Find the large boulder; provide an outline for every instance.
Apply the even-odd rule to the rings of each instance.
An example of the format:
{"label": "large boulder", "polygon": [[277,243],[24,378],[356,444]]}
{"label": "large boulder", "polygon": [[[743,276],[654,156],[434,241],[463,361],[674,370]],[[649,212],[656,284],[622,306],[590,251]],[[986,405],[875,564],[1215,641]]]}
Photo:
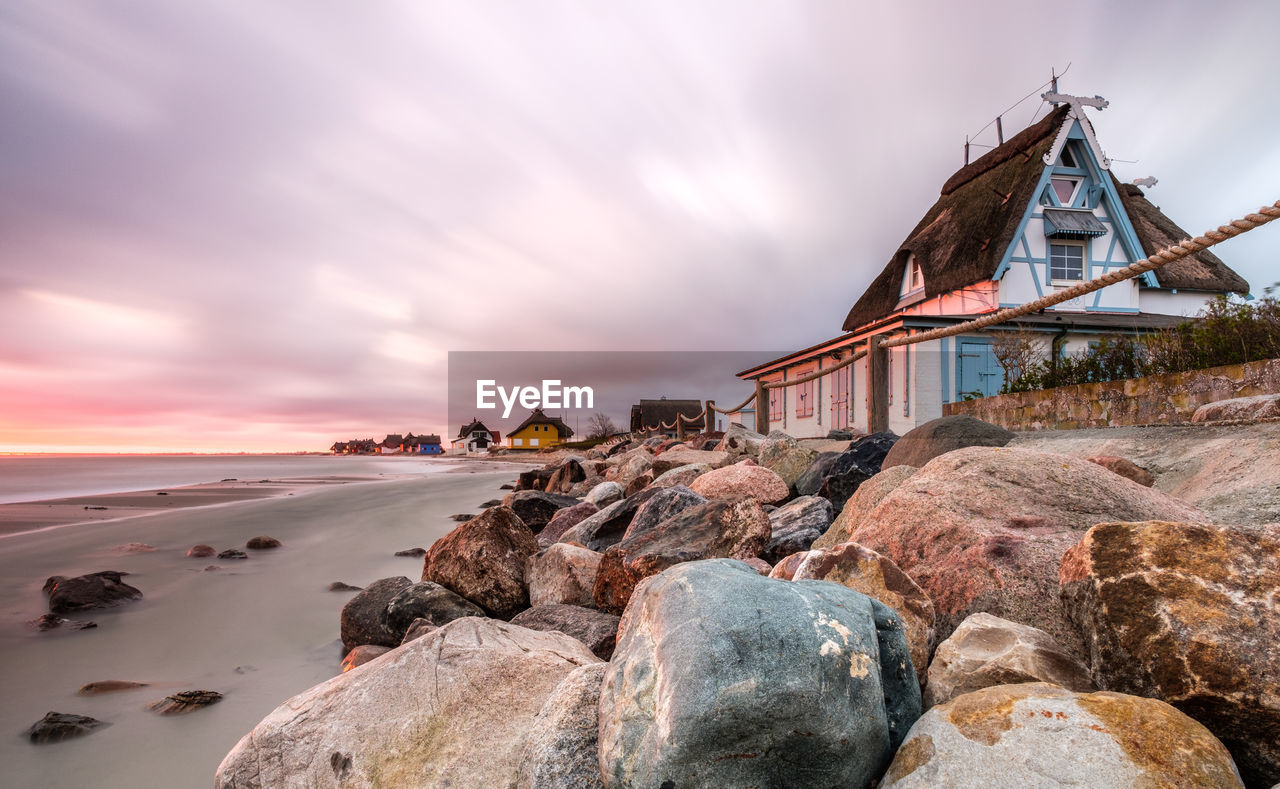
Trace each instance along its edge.
{"label": "large boulder", "polygon": [[969,447],[939,456],[901,483],[865,516],[850,536],[855,541],[891,558],[931,596],[938,616],[938,636],[943,639],[968,615],[981,610],[1042,629],[1075,655],[1080,639],[1067,621],[1057,594],[1058,563],[1063,553],[1093,524],[1107,520],[1203,519],[1199,511],[1156,490],[1146,488],[1080,458],[1016,448]]}
{"label": "large boulder", "polygon": [[638,509],[652,496],[657,494],[658,489],[648,489],[623,499],[605,507],[595,514],[583,520],[561,537],[562,541],[570,541],[594,551],[601,551],[622,540]]}
{"label": "large boulder", "polygon": [[485,609],[490,615],[506,619],[528,606],[528,595],[523,581],[525,561],[539,549],[534,535],[510,507],[502,506],[487,509],[474,519],[461,525],[432,545],[424,559],[423,580],[433,581],[455,592]]}
{"label": "large boulder", "polygon": [[966,415],[952,415],[935,419],[920,425],[904,434],[893,446],[883,460],[883,468],[901,465],[922,467],[935,457],[957,449],[974,446],[1003,447],[1013,440],[1016,434],[1006,429]]}
{"label": "large boulder", "polygon": [[484,611],[475,604],[439,584],[429,581],[423,581],[401,589],[387,604],[383,621],[390,632],[400,637],[392,647],[400,643],[411,625],[418,619],[425,619],[433,626],[442,626],[456,619],[468,616],[485,616]]}
{"label": "large boulder", "polygon": [[600,691],[606,664],[598,663],[579,667],[566,676],[548,697],[524,741],[515,784],[516,789],[604,789],[598,754],[598,710]]}
{"label": "large boulder", "polygon": [[900,623],[892,611],[872,599],[836,584],[813,582],[788,583],[764,577],[740,562],[717,560],[682,564],[644,582],[621,623],[617,650],[606,671],[600,698],[599,752],[602,771],[608,786],[867,786],[881,771],[919,712],[920,699]]}
{"label": "large boulder", "polygon": [[934,631],[935,615],[933,605],[927,594],[889,559],[857,543],[846,543],[829,550],[809,550],[797,566],[784,570],[793,581],[812,580],[838,583],[882,602],[898,614],[902,621],[918,681],[924,686]]}
{"label": "large boulder", "polygon": [[[883,460],[898,439],[892,432],[882,432],[868,435],[855,441],[849,449],[839,454],[822,468],[821,478],[815,493],[830,499],[837,514],[861,484],[881,471]],[[796,483],[797,492],[807,496],[801,489],[801,479],[808,488],[813,483],[813,466]],[[823,459],[820,455],[816,463]]]}
{"label": "large boulder", "polygon": [[577,640],[559,633],[535,631],[491,619],[470,617],[455,621],[378,658],[301,693],[276,708],[232,749],[216,772],[215,785],[227,789],[286,786],[380,787],[391,786],[511,786],[517,777],[523,740],[551,693],[573,669],[600,661]]}
{"label": "large boulder", "polygon": [[603,660],[609,660],[614,650],[619,621],[619,616],[576,605],[548,604],[529,608],[512,619],[510,623],[536,630],[561,632],[577,639]]}
{"label": "large boulder", "polygon": [[543,490],[553,474],[555,470],[555,465],[549,465],[542,468],[529,470],[521,472],[518,476],[517,483],[514,488],[516,491],[533,490]]}
{"label": "large boulder", "polygon": [[45,581],[44,590],[48,595],[49,610],[54,614],[60,615],[94,609],[110,607],[141,598],[142,591],[120,580],[126,573],[119,571],[101,571],[75,577],[53,576]]}
{"label": "large boulder", "polygon": [[855,492],[847,501],[827,531],[812,544],[814,548],[828,549],[852,540],[852,534],[860,524],[863,517],[872,511],[883,499],[904,481],[915,473],[917,468],[909,466],[895,466],[885,468],[861,484]]}
{"label": "large boulder", "polygon": [[570,458],[562,462],[555,470],[545,484],[544,490],[555,493],[567,494],[575,484],[586,479],[588,475],[585,470],[582,463],[578,459]]}
{"label": "large boulder", "polygon": [[541,491],[530,490],[510,493],[502,501],[503,506],[510,508],[529,530],[535,534],[542,530],[559,510],[576,505],[580,502],[571,496]]}
{"label": "large boulder", "polygon": [[655,475],[660,475],[672,469],[691,464],[704,464],[716,469],[729,464],[732,458],[729,453],[711,450],[697,450],[681,445],[666,451],[653,458],[652,463],[652,470]]}
{"label": "large boulder", "polygon": [[723,431],[712,431],[708,432],[704,431],[692,437],[686,439],[685,443],[690,449],[699,450],[714,448],[722,439],[724,435]]}
{"label": "large boulder", "polygon": [[1083,664],[1068,654],[1044,631],[980,612],[968,616],[945,641],[939,644],[928,667],[928,683],[924,691],[924,704],[926,708],[947,702],[960,695],[991,686],[1032,682],[1046,682],[1079,692],[1090,692],[1096,688]]}
{"label": "large boulder", "polygon": [[606,480],[617,482],[624,490],[634,480],[652,469],[652,455],[646,448],[639,448],[628,452],[619,458],[617,464],[607,470],[605,476]]}
{"label": "large boulder", "polygon": [[565,543],[557,543],[527,558],[525,572],[525,580],[528,590],[530,605],[536,607],[551,604],[560,604],[590,606],[594,604],[592,595],[596,574],[602,557],[600,553]]}
{"label": "large boulder", "polygon": [[758,502],[748,497],[734,499],[716,499],[688,508],[646,532],[612,546],[605,551],[597,572],[593,595],[594,604],[605,612],[621,613],[626,606],[636,585],[643,579],[680,563],[720,557],[736,559],[756,558],[767,545],[771,532],[768,518]]}
{"label": "large boulder", "polygon": [[707,499],[685,486],[672,486],[659,489],[652,494],[636,509],[635,514],[623,537],[624,540],[643,534],[688,508],[706,503]]}
{"label": "large boulder", "polygon": [[1280,394],[1265,394],[1254,396],[1228,399],[1206,404],[1198,407],[1191,417],[1192,423],[1228,421],[1249,421],[1280,417]]}
{"label": "large boulder", "polygon": [[780,456],[762,464],[781,478],[793,495],[797,494],[796,486],[799,480],[819,456],[819,453],[809,448],[799,446],[790,449]]}
{"label": "large boulder", "polygon": [[842,453],[834,451],[823,451],[816,456],[809,466],[794,483],[793,488],[798,496],[817,495],[828,472]]}
{"label": "large boulder", "polygon": [[590,501],[583,501],[577,504],[556,511],[551,519],[536,536],[539,546],[544,549],[555,543],[569,530],[585,519],[598,512],[599,508]]}
{"label": "large boulder", "polygon": [[584,502],[594,504],[598,509],[602,509],[623,498],[624,490],[617,482],[609,481],[602,481],[596,485],[585,495]]}
{"label": "large boulder", "polygon": [[726,452],[732,456],[738,456],[745,455],[753,457],[757,456],[766,437],[737,424],[732,424],[715,447],[716,451]]}
{"label": "large boulder", "polygon": [[689,488],[695,492],[709,499],[751,496],[763,504],[774,504],[785,500],[789,495],[788,485],[775,473],[764,467],[748,462],[743,462],[711,471],[696,478],[690,483]]}
{"label": "large boulder", "polygon": [[1084,635],[1090,667],[1099,687],[1163,699],[1204,724],[1230,749],[1248,785],[1267,787],[1280,781],[1280,603],[1280,527],[1237,527],[1165,522],[1099,524],[1090,529],[1062,560],[1060,580],[1066,609]]}
{"label": "large boulder", "polygon": [[769,543],[760,558],[774,565],[791,554],[807,550],[829,527],[832,521],[832,507],[827,499],[816,496],[805,496],[793,500],[769,513],[771,535]]}
{"label": "large boulder", "polygon": [[671,487],[677,485],[687,486],[695,479],[711,470],[709,465],[698,463],[694,463],[673,468],[659,475],[650,483],[650,487]]}
{"label": "large boulder", "polygon": [[965,694],[928,711],[912,728],[880,785],[881,789],[931,789],[938,787],[1195,787],[1234,789],[1241,786],[1229,753],[1205,727],[1161,701],[1114,693],[1076,693],[1050,684],[1030,683],[992,687]]}
{"label": "large boulder", "polygon": [[404,634],[403,630],[397,633],[388,626],[386,620],[387,605],[401,592],[412,585],[412,581],[405,576],[380,579],[369,584],[345,604],[340,615],[340,636],[345,650],[349,651],[360,645],[397,646]]}

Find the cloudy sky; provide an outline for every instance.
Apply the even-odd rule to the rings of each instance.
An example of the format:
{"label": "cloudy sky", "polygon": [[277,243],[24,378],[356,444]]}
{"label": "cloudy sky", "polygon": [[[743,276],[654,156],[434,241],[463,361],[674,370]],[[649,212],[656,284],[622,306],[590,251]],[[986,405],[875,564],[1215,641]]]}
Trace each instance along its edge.
{"label": "cloudy sky", "polygon": [[[838,334],[845,312],[960,165],[964,139],[1070,64],[1062,90],[1111,100],[1094,124],[1121,180],[1156,175],[1151,198],[1185,228],[1196,233],[1280,197],[1280,93],[1269,87],[1280,3],[991,3],[847,2],[380,2],[360,5],[213,0],[102,3],[11,0],[0,12],[0,450],[285,450],[325,448],[336,439],[408,430],[446,432],[446,353],[485,350],[791,350]],[[1260,290],[1279,278],[1280,231],[1263,230],[1224,245],[1219,254]],[[1004,115],[1008,135],[1044,113],[1035,97]]]}

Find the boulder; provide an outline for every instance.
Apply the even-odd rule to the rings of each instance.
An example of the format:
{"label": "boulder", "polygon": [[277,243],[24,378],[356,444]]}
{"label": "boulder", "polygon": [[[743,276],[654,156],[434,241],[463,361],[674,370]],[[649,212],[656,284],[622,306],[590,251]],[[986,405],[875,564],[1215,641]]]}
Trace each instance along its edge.
{"label": "boulder", "polygon": [[597,485],[584,497],[584,501],[592,504],[601,509],[623,498],[623,488],[617,482],[605,481]]}
{"label": "boulder", "polygon": [[508,508],[535,534],[545,526],[559,510],[579,504],[578,500],[565,494],[532,491],[519,491],[508,494],[503,500],[503,506]]}
{"label": "boulder", "polygon": [[601,551],[622,540],[640,506],[652,496],[657,494],[658,489],[649,489],[623,499],[605,507],[595,514],[583,520],[562,537],[562,541],[568,541],[571,533],[575,543],[594,551]]}
{"label": "boulder", "polygon": [[538,543],[529,529],[510,507],[504,506],[487,509],[473,520],[461,525],[432,545],[424,559],[422,579],[436,582],[485,609],[492,617],[509,618],[528,606],[528,594],[523,582],[524,566],[528,558],[538,551]]}
{"label": "boulder", "polygon": [[528,590],[530,605],[534,607],[557,604],[592,606],[595,577],[602,557],[600,553],[565,543],[557,543],[529,557],[526,563],[525,580]]}
{"label": "boulder", "polygon": [[945,641],[939,644],[928,667],[928,683],[924,691],[925,709],[950,701],[961,694],[999,685],[1035,682],[1048,682],[1079,693],[1097,690],[1084,665],[1068,654],[1044,631],[980,612],[968,616]]}
{"label": "boulder", "polygon": [[244,560],[248,558],[248,554],[241,550],[237,549],[227,549],[220,552],[216,557],[223,560]]}
{"label": "boulder", "polygon": [[213,556],[218,552],[212,546],[202,544],[194,546],[187,551],[186,555],[191,558],[205,558]]}
{"label": "boulder", "polygon": [[818,457],[820,453],[805,447],[795,447],[770,462],[762,464],[780,477],[794,496],[797,492],[796,485],[799,480]]}
{"label": "boulder", "polygon": [[763,504],[774,504],[785,500],[789,495],[789,489],[786,483],[775,473],[761,466],[743,463],[712,470],[694,479],[689,486],[691,490],[709,499],[751,496]]}
{"label": "boulder", "polygon": [[252,550],[267,550],[281,547],[282,543],[278,539],[268,536],[256,536],[247,541],[246,548]]}
{"label": "boulder", "polygon": [[1146,487],[1153,487],[1156,478],[1148,471],[1138,466],[1131,461],[1121,457],[1108,455],[1088,457],[1089,461],[1099,465],[1115,473],[1125,477]]}
{"label": "boulder", "polygon": [[470,617],[456,620],[376,660],[339,675],[284,702],[237,743],[217,770],[214,785],[223,789],[286,786],[511,786],[516,779],[524,740],[550,694],[574,668],[599,662],[579,641],[559,633],[539,632],[486,618]]}
{"label": "boulder", "polygon": [[650,486],[655,488],[679,485],[688,486],[693,480],[712,469],[709,465],[696,463],[676,467],[662,473],[654,479]]}
{"label": "boulder", "polygon": [[1203,405],[1196,409],[1191,418],[1192,423],[1228,421],[1250,421],[1280,417],[1280,394],[1266,394],[1255,396],[1229,399]]}
{"label": "boulder", "polygon": [[590,501],[584,501],[574,505],[558,510],[546,525],[536,536],[539,546],[544,549],[557,542],[563,535],[567,531],[582,521],[599,511],[598,507]]}
{"label": "boulder", "polygon": [[606,670],[599,703],[599,753],[606,786],[867,786],[879,775],[920,710],[919,693],[898,618],[879,602],[839,585],[816,582],[787,583],[763,577],[739,561],[717,560],[683,563],[643,582],[621,622],[617,649]]}
{"label": "boulder", "polygon": [[608,470],[605,475],[606,480],[617,482],[624,490],[634,479],[651,470],[652,466],[652,454],[643,448],[639,448],[629,452],[619,458],[617,464]]}
{"label": "boulder", "polygon": [[1280,616],[1277,612],[1277,591],[1280,587],[1280,527],[1238,527],[1168,522],[1102,523],[1090,529],[1062,559],[1060,582],[1067,611],[1084,636],[1090,669],[1099,687],[1163,699],[1204,724],[1226,745],[1249,786],[1269,786],[1280,781]]}
{"label": "boulder", "polygon": [[601,484],[605,482],[603,474],[589,476],[580,482],[574,484],[568,492],[568,495],[581,499],[587,496],[590,492]]}
{"label": "boulder", "polygon": [[386,610],[389,603],[403,590],[411,586],[412,582],[408,577],[400,576],[381,579],[371,583],[348,601],[341,611],[340,620],[340,636],[346,651],[362,645],[377,645],[393,647],[399,644],[404,631],[397,633],[388,627],[386,621]]}
{"label": "boulder", "polygon": [[926,593],[888,558],[855,543],[845,543],[828,550],[813,550],[803,554],[804,558],[790,571],[791,581],[813,580],[838,583],[877,600],[894,610],[901,619],[917,678],[921,686],[925,684],[930,652],[934,635],[935,614],[932,602]]}
{"label": "boulder", "polygon": [[943,787],[1240,787],[1240,782],[1228,753],[1205,727],[1161,701],[1114,693],[1077,693],[1042,682],[992,687],[968,693],[929,710],[912,728],[880,785],[881,789],[928,789]]}
{"label": "boulder", "polygon": [[417,619],[424,619],[436,626],[442,626],[453,620],[467,616],[485,616],[484,611],[480,607],[441,585],[430,581],[422,581],[401,589],[386,605],[384,620],[386,628],[396,636],[396,644],[401,643],[407,630]]}
{"label": "boulder", "polygon": [[401,643],[404,644],[422,637],[438,629],[439,626],[432,624],[429,620],[420,618],[413,621],[406,631]]}
{"label": "boulder", "polygon": [[468,513],[456,513],[448,517],[455,522],[465,522],[471,520],[475,515]]}
{"label": "boulder", "polygon": [[799,446],[796,439],[780,430],[772,430],[760,444],[756,459],[759,464],[768,467],[788,453]]}
{"label": "boulder", "polygon": [[685,444],[691,449],[697,450],[714,449],[719,442],[723,439],[724,435],[723,431],[713,431],[709,432],[702,432],[690,438],[687,438]]}
{"label": "boulder", "polygon": [[934,458],[953,450],[974,446],[1004,447],[1012,441],[1016,434],[1006,429],[966,415],[952,415],[935,419],[920,425],[904,434],[893,446],[884,458],[883,463],[884,468],[902,465],[921,467]]}
{"label": "boulder", "polygon": [[579,667],[566,676],[548,697],[526,736],[521,752],[515,785],[517,789],[603,789],[597,744],[599,696],[606,664],[597,663]]}
{"label": "boulder", "polygon": [[842,543],[852,541],[852,534],[860,524],[863,517],[877,506],[883,498],[918,470],[910,466],[894,466],[885,468],[861,484],[852,496],[847,501],[826,532],[814,542],[812,547],[826,549],[832,548]]}
{"label": "boulder", "polygon": [[[555,465],[550,465],[542,468],[529,470],[520,473],[514,490],[518,491],[533,490],[543,490],[550,479],[555,470]],[[501,489],[509,489],[511,486],[505,486]]]}
{"label": "boulder", "polygon": [[679,467],[692,464],[704,464],[713,468],[717,468],[727,465],[731,462],[731,455],[726,452],[711,450],[697,450],[681,445],[668,450],[652,459],[652,470],[656,476]]}
{"label": "boulder", "polygon": [[395,552],[394,556],[399,557],[420,558],[426,555],[426,548],[417,547],[400,550]]}
{"label": "boulder", "polygon": [[793,580],[795,572],[807,557],[809,551],[802,551],[785,557],[775,564],[771,569],[768,576],[776,579],[789,581]]}
{"label": "boulder", "polygon": [[341,581],[335,581],[328,584],[327,591],[345,592],[348,591],[360,591],[361,587],[351,585]]}
{"label": "boulder", "polygon": [[548,479],[544,487],[545,491],[557,493],[568,493],[575,483],[585,480],[588,476],[581,462],[571,458],[560,464]]}
{"label": "boulder", "polygon": [[[802,495],[816,494],[829,498],[837,514],[842,510],[846,502],[863,482],[880,472],[883,459],[897,440],[897,436],[889,432],[870,434],[858,440],[848,449],[821,466],[821,476],[816,491],[806,492],[801,490],[802,481],[806,489],[814,483],[812,465],[796,483],[796,491]],[[814,466],[822,462],[824,456],[820,455]]]}
{"label": "boulder", "polygon": [[732,424],[715,447],[716,451],[726,452],[733,456],[747,455],[753,457],[757,456],[766,437],[737,424]]}
{"label": "boulder", "polygon": [[160,715],[168,716],[189,714],[217,703],[221,701],[223,697],[219,692],[207,690],[189,690],[172,694],[149,704],[147,708]]}
{"label": "boulder", "polygon": [[768,518],[758,502],[748,497],[733,499],[716,499],[685,509],[647,532],[612,546],[605,551],[597,572],[593,593],[594,604],[603,611],[620,614],[625,608],[635,587],[642,579],[659,573],[676,564],[719,557],[738,559],[756,558],[767,545],[771,532]]}
{"label": "boulder", "polygon": [[624,541],[649,531],[688,508],[706,503],[707,499],[685,486],[673,486],[655,490],[637,509],[623,537]]}
{"label": "boulder", "polygon": [[92,629],[97,627],[97,623],[89,620],[70,620],[55,614],[47,613],[34,620],[30,620],[25,623],[36,631],[45,632],[64,627],[69,630],[77,630]]}
{"label": "boulder", "polygon": [[112,724],[86,716],[51,711],[26,730],[25,734],[32,743],[39,744],[53,743],[84,736]]}
{"label": "boulder", "polygon": [[548,604],[529,608],[512,619],[511,623],[535,630],[561,632],[582,642],[597,656],[607,661],[614,652],[619,616],[576,605]]}
{"label": "boulder", "polygon": [[59,615],[119,605],[143,597],[142,592],[121,580],[126,573],[119,571],[103,571],[74,577],[53,576],[45,582],[44,588],[49,597],[48,602],[50,612]]}
{"label": "boulder", "polygon": [[832,507],[827,499],[815,496],[807,496],[795,499],[769,513],[771,536],[769,543],[760,558],[775,564],[791,554],[808,550],[815,540],[827,530],[832,520]]}
{"label": "boulder", "polygon": [[749,558],[740,560],[759,574],[766,577],[771,577],[772,566],[767,562],[759,558]]}
{"label": "boulder", "polygon": [[391,647],[371,645],[362,645],[354,648],[341,660],[340,671],[345,672],[364,664],[390,651]]}
{"label": "boulder", "polygon": [[635,477],[630,480],[625,487],[624,492],[627,497],[632,496],[648,487],[652,482],[655,476],[651,469]]}
{"label": "boulder", "polygon": [[1066,620],[1055,584],[1060,557],[1093,524],[1109,520],[1145,520],[1156,518],[1199,520],[1204,517],[1193,507],[1121,477],[1083,459],[1026,449],[969,447],[935,458],[889,493],[859,524],[850,536],[855,541],[891,558],[926,591],[936,606],[938,637],[945,638],[970,613],[984,611],[1044,630],[1072,654],[1079,654],[1079,637]]}

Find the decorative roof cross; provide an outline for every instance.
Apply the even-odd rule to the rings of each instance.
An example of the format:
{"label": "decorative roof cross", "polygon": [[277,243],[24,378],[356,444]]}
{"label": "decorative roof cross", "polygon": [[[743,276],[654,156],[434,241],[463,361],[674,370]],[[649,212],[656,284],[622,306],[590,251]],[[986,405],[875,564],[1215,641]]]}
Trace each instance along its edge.
{"label": "decorative roof cross", "polygon": [[1100,167],[1104,170],[1109,170],[1111,161],[1100,147],[1091,124],[1082,108],[1086,106],[1101,110],[1109,106],[1109,102],[1101,96],[1082,97],[1054,92],[1047,92],[1041,96],[1046,101],[1052,104],[1067,103],[1070,107],[1067,118],[1055,139],[1051,148],[1043,158],[1044,164],[1051,165],[1056,162],[1066,142],[1073,120],[1078,120],[1088,143]]}

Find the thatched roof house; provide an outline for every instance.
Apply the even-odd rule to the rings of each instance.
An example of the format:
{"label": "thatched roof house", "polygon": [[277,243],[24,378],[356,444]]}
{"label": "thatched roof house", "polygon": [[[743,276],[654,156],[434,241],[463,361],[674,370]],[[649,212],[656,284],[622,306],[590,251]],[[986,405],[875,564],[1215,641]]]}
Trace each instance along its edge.
{"label": "thatched roof house", "polygon": [[[634,432],[659,428],[664,424],[674,426],[677,414],[689,419],[699,416],[703,409],[703,404],[697,400],[671,400],[663,397],[656,400],[641,399],[638,404],[633,404],[631,408],[630,430]],[[674,427],[667,430],[674,431]]]}

